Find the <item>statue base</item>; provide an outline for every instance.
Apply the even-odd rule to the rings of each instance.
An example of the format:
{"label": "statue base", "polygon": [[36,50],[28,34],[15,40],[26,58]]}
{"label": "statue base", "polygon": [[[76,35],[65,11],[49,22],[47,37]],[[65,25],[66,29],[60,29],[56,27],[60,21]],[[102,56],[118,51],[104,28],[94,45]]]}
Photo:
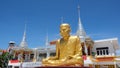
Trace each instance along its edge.
{"label": "statue base", "polygon": [[35,67],[38,68],[94,68],[92,67],[85,67],[73,66],[43,66],[41,67]]}

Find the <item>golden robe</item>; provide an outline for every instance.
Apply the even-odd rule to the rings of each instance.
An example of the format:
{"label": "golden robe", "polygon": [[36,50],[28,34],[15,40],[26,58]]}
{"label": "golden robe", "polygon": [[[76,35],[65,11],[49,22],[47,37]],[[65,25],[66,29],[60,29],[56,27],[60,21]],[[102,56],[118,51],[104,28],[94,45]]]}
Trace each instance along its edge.
{"label": "golden robe", "polygon": [[43,59],[43,65],[50,66],[61,66],[62,64],[62,66],[66,65],[64,66],[69,65],[76,65],[77,64],[82,66],[84,63],[82,57],[82,48],[79,37],[75,36],[70,36],[68,40],[64,40],[62,37],[61,39],[57,40],[56,45],[56,56],[54,57],[50,57],[46,59]]}

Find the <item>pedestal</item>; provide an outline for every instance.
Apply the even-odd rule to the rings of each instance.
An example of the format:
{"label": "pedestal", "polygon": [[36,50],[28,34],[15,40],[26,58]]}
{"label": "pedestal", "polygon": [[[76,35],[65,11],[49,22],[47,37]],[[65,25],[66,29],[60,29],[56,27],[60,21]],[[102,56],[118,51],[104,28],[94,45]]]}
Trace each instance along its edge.
{"label": "pedestal", "polygon": [[85,67],[73,66],[44,66],[42,67],[35,67],[38,68],[94,68],[92,67]]}

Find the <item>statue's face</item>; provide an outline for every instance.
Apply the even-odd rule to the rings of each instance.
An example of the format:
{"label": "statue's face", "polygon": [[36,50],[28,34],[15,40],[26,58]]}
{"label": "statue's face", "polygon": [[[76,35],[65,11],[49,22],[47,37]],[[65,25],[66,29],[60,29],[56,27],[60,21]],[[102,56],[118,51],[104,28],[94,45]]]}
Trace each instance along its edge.
{"label": "statue's face", "polygon": [[70,31],[70,26],[67,24],[62,24],[60,27],[60,33],[62,37],[65,37],[69,35]]}

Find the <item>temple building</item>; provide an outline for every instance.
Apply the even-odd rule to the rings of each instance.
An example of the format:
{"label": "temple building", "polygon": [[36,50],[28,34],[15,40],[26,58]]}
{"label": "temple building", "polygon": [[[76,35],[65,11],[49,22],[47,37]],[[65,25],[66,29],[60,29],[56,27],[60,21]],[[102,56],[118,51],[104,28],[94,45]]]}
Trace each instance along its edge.
{"label": "temple building", "polygon": [[[83,27],[80,17],[80,9],[78,6],[78,29],[76,31],[76,35],[80,38],[82,47],[83,48],[82,53],[83,51],[84,66],[86,66],[96,68],[116,68],[120,67],[119,64],[120,66],[120,57],[118,56],[116,56],[116,50],[119,50],[120,48],[118,42],[118,38],[100,39],[102,40],[92,40],[90,36],[87,35],[85,29]],[[30,60],[32,58],[34,62],[35,59],[36,65],[37,63],[39,67],[40,65],[40,64],[43,58],[45,58],[51,56],[55,56],[56,53],[54,52],[56,51],[55,46],[50,46],[50,44],[55,45],[55,41],[50,42],[50,43],[49,45],[48,37],[47,35],[46,40],[45,47],[43,48],[36,48],[30,49],[29,50],[28,45],[26,41],[26,26],[25,29],[22,42],[21,42],[19,47],[14,48],[15,51],[16,49],[16,53],[22,51],[24,52],[21,53],[25,53],[25,55],[29,57],[23,59],[28,60]],[[28,62],[24,62],[23,61],[22,66],[27,66],[25,67],[29,66],[30,63],[33,66],[31,62],[33,61],[29,61],[29,64],[26,63]],[[25,51],[23,51],[24,49]]]}
{"label": "temple building", "polygon": [[28,48],[28,46],[26,38],[26,25],[25,28],[22,40],[19,45],[20,46],[16,46],[15,43],[16,42],[11,41],[9,42],[9,46],[7,50],[8,50],[9,53],[13,55],[13,59],[11,60],[9,60],[8,67],[9,68],[20,68],[20,65],[24,62],[30,62],[37,61],[35,60],[36,56],[35,54],[36,54],[35,50]]}
{"label": "temple building", "polygon": [[115,66],[119,64],[116,64],[120,62],[117,62],[117,60],[116,56],[117,58],[116,54],[116,50],[120,49],[119,48],[118,39],[116,38],[112,38],[110,39],[97,40],[93,41],[96,42],[94,44],[94,48],[92,49],[94,53],[95,51],[96,55],[94,57],[94,61],[93,61],[95,65],[96,68],[103,67],[111,67],[115,68],[118,66]]}
{"label": "temple building", "polygon": [[[120,48],[118,42],[118,38],[100,39],[102,40],[92,40],[86,33],[82,25],[80,17],[80,9],[78,6],[78,28],[76,32],[76,35],[80,38],[82,47],[83,47],[83,52],[84,66],[92,67],[97,68],[118,68],[120,63],[120,59],[119,59],[120,57],[116,56],[116,50],[119,50]],[[53,46],[47,46],[50,44],[45,44],[47,45],[46,46],[45,48],[37,48],[38,52],[37,54],[38,54],[37,56],[39,57],[39,61],[40,61],[44,58],[48,57],[49,56],[54,56],[55,54],[55,47]],[[53,44],[55,44],[55,41],[50,42]],[[49,42],[47,40],[46,43],[47,43]],[[48,40],[48,38],[46,39]]]}

